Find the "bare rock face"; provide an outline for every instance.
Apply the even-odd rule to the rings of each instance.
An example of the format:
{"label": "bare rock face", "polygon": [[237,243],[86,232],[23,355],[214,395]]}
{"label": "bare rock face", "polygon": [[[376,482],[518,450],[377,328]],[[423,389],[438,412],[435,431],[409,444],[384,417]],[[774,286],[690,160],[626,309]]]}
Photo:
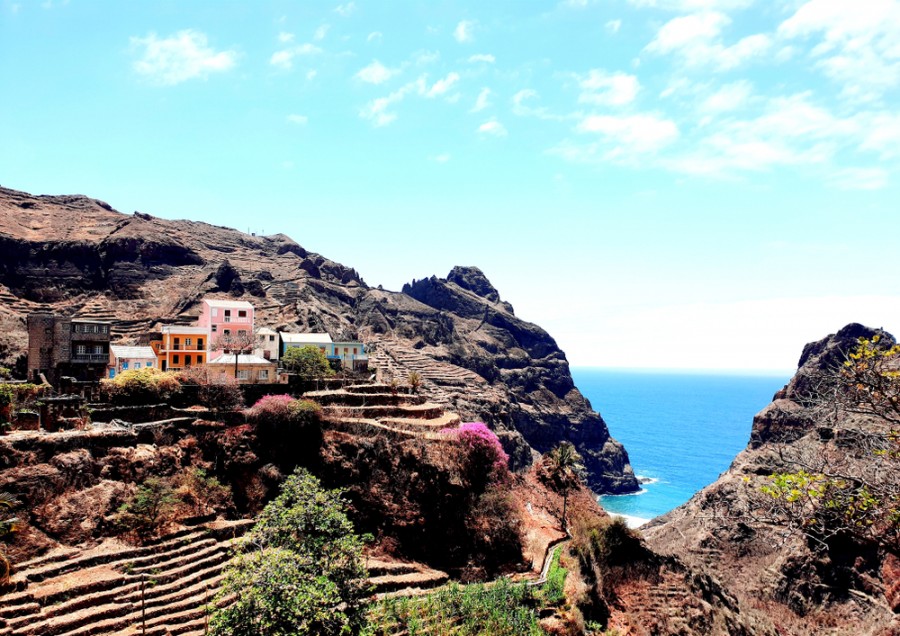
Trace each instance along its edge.
{"label": "bare rock face", "polygon": [[770,483],[768,476],[780,472],[795,472],[804,465],[814,466],[825,457],[834,470],[853,474],[875,459],[871,453],[855,453],[851,440],[862,431],[877,432],[884,428],[884,421],[853,415],[835,421],[816,408],[815,394],[822,391],[822,372],[840,364],[860,339],[878,335],[888,346],[895,342],[890,334],[853,323],[831,335],[804,347],[797,374],[754,419],[749,445],[716,482],[699,492],[689,502],[642,528],[652,549],[677,556],[693,567],[709,572],[725,585],[756,619],[777,628],[779,634],[803,635],[824,634],[898,634],[897,554],[875,543],[843,532],[819,540],[789,528],[766,512],[763,486]]}
{"label": "bare rock face", "polygon": [[545,330],[517,318],[481,270],[474,267],[455,267],[446,280],[434,277],[405,286],[402,294],[368,287],[355,270],[308,251],[285,235],[255,236],[203,223],[163,220],[140,212],[128,217],[113,210],[108,204],[82,196],[35,196],[0,187],[0,339],[0,363],[13,366],[27,345],[23,316],[37,309],[117,321],[113,339],[131,340],[165,322],[190,323],[199,312],[199,300],[206,295],[243,298],[257,306],[257,324],[296,331],[328,331],[334,338],[360,338],[371,347],[370,366],[384,377],[404,382],[413,370],[424,377],[423,390],[433,400],[460,413],[466,419],[480,419],[495,428],[519,468],[530,463],[534,452],[545,452],[563,440],[573,440],[585,458],[591,486],[598,492],[630,492],[639,489],[623,447],[610,437],[606,425],[573,384],[566,357]]}

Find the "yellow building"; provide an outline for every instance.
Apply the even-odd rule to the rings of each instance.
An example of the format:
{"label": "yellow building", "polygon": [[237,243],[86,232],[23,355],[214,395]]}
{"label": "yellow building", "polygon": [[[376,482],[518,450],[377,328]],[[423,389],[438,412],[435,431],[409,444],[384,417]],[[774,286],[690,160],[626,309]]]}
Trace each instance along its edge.
{"label": "yellow building", "polygon": [[207,328],[172,325],[166,325],[161,328],[162,336],[161,340],[152,341],[150,344],[158,358],[158,367],[164,371],[168,370],[173,371],[181,370],[196,366],[204,366],[207,362],[209,343],[209,333]]}

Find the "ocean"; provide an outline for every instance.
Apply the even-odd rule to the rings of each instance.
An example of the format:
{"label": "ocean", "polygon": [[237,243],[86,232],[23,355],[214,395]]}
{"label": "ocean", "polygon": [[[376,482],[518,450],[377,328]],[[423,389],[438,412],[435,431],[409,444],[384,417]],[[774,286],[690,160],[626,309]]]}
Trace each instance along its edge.
{"label": "ocean", "polygon": [[775,392],[782,388],[790,378],[789,373],[782,376],[646,372],[611,370],[591,368],[572,368],[572,374],[577,386],[606,421],[612,436],[626,446],[635,474],[648,480],[639,494],[600,497],[601,504],[608,512],[625,517],[629,524],[635,527],[682,504],[698,491],[716,480],[748,442],[754,415],[770,403]]}

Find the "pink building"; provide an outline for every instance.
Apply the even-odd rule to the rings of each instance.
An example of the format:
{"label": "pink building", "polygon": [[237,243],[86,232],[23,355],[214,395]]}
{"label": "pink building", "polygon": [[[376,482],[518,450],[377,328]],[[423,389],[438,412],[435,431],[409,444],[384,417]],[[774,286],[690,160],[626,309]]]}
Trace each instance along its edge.
{"label": "pink building", "polygon": [[254,331],[254,308],[252,304],[246,301],[211,299],[203,299],[201,303],[201,312],[198,318],[197,326],[206,328],[209,333],[209,340],[210,346],[209,355],[210,361],[223,353],[222,349],[214,349],[218,337],[223,334],[246,332],[252,339]]}

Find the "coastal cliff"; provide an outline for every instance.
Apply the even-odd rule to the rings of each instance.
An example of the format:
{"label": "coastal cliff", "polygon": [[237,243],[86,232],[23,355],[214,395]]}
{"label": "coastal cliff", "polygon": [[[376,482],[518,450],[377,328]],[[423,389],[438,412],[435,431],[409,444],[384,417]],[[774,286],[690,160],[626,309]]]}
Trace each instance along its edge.
{"label": "coastal cliff", "polygon": [[480,270],[474,267],[455,267],[445,280],[433,277],[406,285],[401,293],[369,287],[355,270],[308,251],[285,235],[253,236],[232,229],[188,221],[170,221],[139,213],[123,215],[104,202],[82,196],[37,196],[0,187],[0,358],[9,366],[21,366],[27,341],[24,319],[28,312],[42,310],[115,321],[114,338],[132,339],[167,322],[188,323],[196,317],[202,296],[219,294],[249,300],[257,309],[257,323],[291,331],[326,331],[336,338],[360,338],[371,347],[371,365],[385,378],[405,382],[408,372],[418,371],[424,378],[422,390],[434,401],[459,413],[464,419],[483,420],[497,431],[516,467],[529,466],[536,452],[545,452],[563,440],[572,440],[585,458],[590,486],[599,493],[633,492],[639,488],[624,448],[609,435],[606,425],[574,385],[564,353],[542,328],[519,319]]}
{"label": "coastal cliff", "polygon": [[[890,334],[854,323],[804,348],[795,376],[774,397],[772,403],[754,417],[750,443],[720,478],[683,505],[641,529],[653,550],[677,556],[693,567],[717,577],[742,602],[744,613],[776,628],[779,634],[803,635],[824,634],[900,634],[900,602],[897,546],[887,535],[867,533],[868,519],[858,526],[850,506],[857,505],[837,494],[823,498],[825,479],[838,474],[839,488],[883,470],[896,472],[896,463],[890,464],[890,458],[860,442],[891,437],[891,425],[882,418],[856,413],[837,415],[823,383],[864,338],[890,348],[895,342]],[[774,474],[796,474],[805,471],[789,483],[787,496],[778,500]],[[799,503],[804,497],[824,514],[804,515]],[[836,516],[827,509],[845,505]]]}

